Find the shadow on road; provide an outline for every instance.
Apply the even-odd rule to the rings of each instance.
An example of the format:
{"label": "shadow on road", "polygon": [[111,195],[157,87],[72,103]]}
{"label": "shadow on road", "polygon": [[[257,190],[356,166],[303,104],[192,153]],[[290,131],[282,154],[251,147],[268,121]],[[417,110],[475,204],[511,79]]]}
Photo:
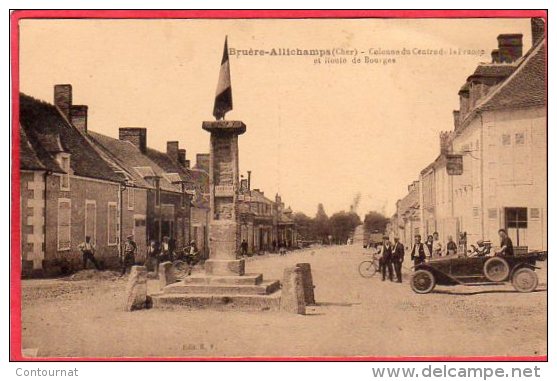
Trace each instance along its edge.
{"label": "shadow on road", "polygon": [[314,305],[317,306],[330,306],[347,307],[351,307],[355,305],[361,305],[361,303],[352,303],[334,302],[318,302]]}
{"label": "shadow on road", "polygon": [[[482,294],[506,293],[519,293],[518,291],[514,290],[487,290],[479,291],[465,292],[459,291],[439,290],[434,290],[430,293],[440,294],[451,295],[468,296]],[[537,289],[531,292],[534,292],[532,293],[543,292],[547,292],[547,291],[546,287],[542,289]]]}

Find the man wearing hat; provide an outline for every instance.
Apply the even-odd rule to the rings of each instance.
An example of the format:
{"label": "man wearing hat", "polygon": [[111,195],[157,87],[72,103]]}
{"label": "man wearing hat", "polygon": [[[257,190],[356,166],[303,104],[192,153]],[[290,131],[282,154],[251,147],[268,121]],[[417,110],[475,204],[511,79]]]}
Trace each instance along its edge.
{"label": "man wearing hat", "polygon": [[394,267],[394,271],[396,275],[398,283],[402,283],[402,274],[401,272],[402,268],[402,264],[404,260],[405,250],[403,244],[399,242],[399,237],[394,237],[394,243],[392,251],[392,260]]}
{"label": "man wearing hat", "polygon": [[127,269],[132,267],[135,263],[135,255],[137,250],[137,246],[133,239],[133,235],[128,235],[126,241],[123,246],[123,255],[122,264],[121,277],[125,274]]}
{"label": "man wearing hat", "polygon": [[392,260],[393,254],[391,243],[388,236],[383,236],[383,245],[381,249],[381,263],[382,281],[386,281],[387,270],[388,272],[389,281],[393,281],[393,264]]}

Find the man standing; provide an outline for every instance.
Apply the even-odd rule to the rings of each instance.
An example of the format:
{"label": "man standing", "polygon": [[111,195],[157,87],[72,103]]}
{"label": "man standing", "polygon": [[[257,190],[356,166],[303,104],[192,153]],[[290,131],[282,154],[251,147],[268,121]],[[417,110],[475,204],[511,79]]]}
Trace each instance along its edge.
{"label": "man standing", "polygon": [[135,255],[137,250],[137,246],[133,239],[133,235],[128,235],[126,241],[123,246],[123,255],[122,264],[121,277],[125,274],[127,269],[132,267],[135,263]]}
{"label": "man standing", "polygon": [[392,261],[393,253],[392,247],[388,237],[386,235],[383,239],[383,245],[381,249],[381,259],[382,267],[381,265],[382,275],[382,281],[386,281],[386,274],[388,270],[389,281],[393,281],[393,265]]}
{"label": "man standing", "polygon": [[513,244],[507,233],[505,229],[500,229],[498,232],[499,235],[501,240],[501,244],[500,245],[501,247],[497,254],[505,256],[514,256],[514,251]]}
{"label": "man standing", "polygon": [[[241,255],[243,256],[247,256],[248,252],[248,244],[246,240],[244,239],[243,239],[240,246],[241,246]],[[275,242],[274,240],[273,242]],[[274,249],[273,250],[274,252]]]}
{"label": "man standing", "polygon": [[428,251],[426,254],[427,258],[430,259],[431,259],[433,252],[433,235],[428,235],[426,241],[424,245],[426,246]]}
{"label": "man standing", "polygon": [[90,236],[86,236],[85,238],[85,242],[80,243],[78,247],[81,251],[83,256],[83,269],[85,270],[87,267],[87,261],[91,261],[97,270],[100,270],[100,267],[94,256],[95,250],[95,246],[90,240]]}
{"label": "man standing", "polygon": [[425,244],[421,242],[421,235],[417,234],[416,236],[415,234],[415,242],[412,248],[411,254],[411,258],[414,262],[414,266],[416,266],[420,264],[425,262],[426,257],[429,257],[430,254],[428,248]]}
{"label": "man standing", "polygon": [[397,283],[402,283],[402,276],[401,271],[405,253],[404,246],[399,242],[399,238],[395,236],[394,240],[392,260],[394,266],[394,270],[397,278]]}
{"label": "man standing", "polygon": [[441,241],[440,241],[438,232],[434,232],[433,235],[432,253],[432,257],[437,258],[442,256],[443,246]]}
{"label": "man standing", "polygon": [[446,247],[446,255],[455,255],[457,252],[457,246],[455,242],[454,243],[453,238],[450,234],[450,236],[448,236],[448,241]]}

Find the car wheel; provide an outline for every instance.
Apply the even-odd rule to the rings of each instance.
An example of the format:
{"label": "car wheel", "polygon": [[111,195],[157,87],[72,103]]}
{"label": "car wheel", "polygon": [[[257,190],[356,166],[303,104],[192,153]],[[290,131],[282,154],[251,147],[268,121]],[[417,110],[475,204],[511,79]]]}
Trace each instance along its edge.
{"label": "car wheel", "polygon": [[509,275],[510,270],[508,263],[503,259],[498,257],[494,257],[487,260],[484,265],[483,269],[485,277],[489,280],[493,282],[501,282],[505,280]]}
{"label": "car wheel", "polygon": [[536,273],[532,269],[528,268],[521,268],[514,272],[512,279],[513,286],[517,291],[522,292],[531,292],[535,290],[538,284],[538,278]]}
{"label": "car wheel", "polygon": [[426,270],[418,270],[413,273],[410,282],[411,287],[413,291],[419,294],[425,294],[431,292],[434,288],[436,284],[434,275],[430,271]]}

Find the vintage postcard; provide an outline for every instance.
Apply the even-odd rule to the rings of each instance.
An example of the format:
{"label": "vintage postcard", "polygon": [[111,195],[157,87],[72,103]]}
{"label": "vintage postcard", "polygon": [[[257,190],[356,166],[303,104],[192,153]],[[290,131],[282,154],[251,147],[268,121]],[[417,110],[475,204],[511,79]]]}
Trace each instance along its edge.
{"label": "vintage postcard", "polygon": [[17,11],[12,13],[13,196],[12,201],[12,359],[111,360],[115,359],[404,360],[547,360],[548,163],[546,11],[285,11],[269,12],[245,11]]}

